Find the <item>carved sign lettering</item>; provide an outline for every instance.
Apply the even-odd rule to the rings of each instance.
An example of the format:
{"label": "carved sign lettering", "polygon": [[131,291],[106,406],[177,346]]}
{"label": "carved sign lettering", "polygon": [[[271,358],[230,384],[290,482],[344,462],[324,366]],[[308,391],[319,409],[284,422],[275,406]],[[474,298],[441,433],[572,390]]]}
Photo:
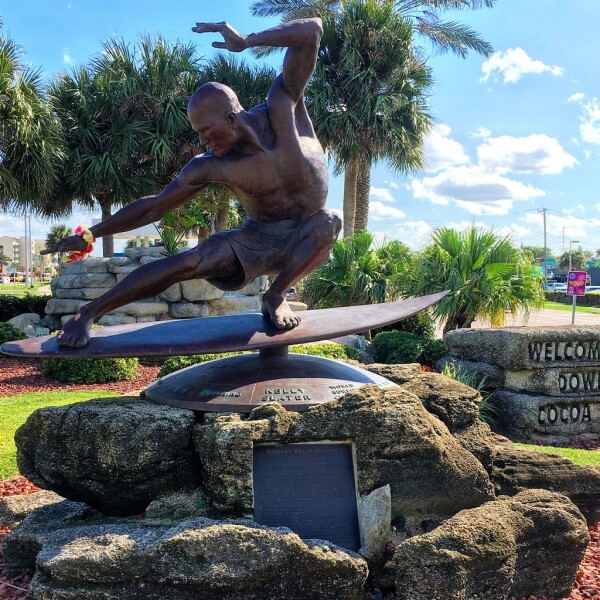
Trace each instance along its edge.
{"label": "carved sign lettering", "polygon": [[528,347],[530,360],[535,363],[554,362],[568,361],[575,362],[600,361],[600,340],[584,340],[582,341],[554,342],[530,342]]}
{"label": "carved sign lettering", "polygon": [[587,371],[584,372],[561,373],[559,376],[559,389],[563,394],[591,391],[600,392],[600,371]]}
{"label": "carved sign lettering", "polygon": [[541,425],[545,425],[581,423],[592,422],[591,408],[588,403],[574,403],[569,405],[561,404],[551,404],[539,407],[538,422]]}

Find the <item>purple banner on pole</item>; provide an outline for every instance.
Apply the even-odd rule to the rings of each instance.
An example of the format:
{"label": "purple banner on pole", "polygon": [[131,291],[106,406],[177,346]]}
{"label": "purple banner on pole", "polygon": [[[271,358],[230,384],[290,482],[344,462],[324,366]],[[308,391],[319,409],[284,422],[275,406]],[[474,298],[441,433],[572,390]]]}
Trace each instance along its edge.
{"label": "purple banner on pole", "polygon": [[566,294],[573,296],[585,296],[586,285],[587,271],[569,271],[567,279],[567,290]]}

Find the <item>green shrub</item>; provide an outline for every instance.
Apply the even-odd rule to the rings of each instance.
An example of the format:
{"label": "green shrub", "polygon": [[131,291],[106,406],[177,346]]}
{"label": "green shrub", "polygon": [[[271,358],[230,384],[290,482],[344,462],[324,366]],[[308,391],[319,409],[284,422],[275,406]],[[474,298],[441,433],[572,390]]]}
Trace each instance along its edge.
{"label": "green shrub", "polygon": [[419,336],[432,339],[434,338],[436,328],[434,319],[431,316],[428,311],[422,311],[414,315],[403,320],[371,331],[373,337],[380,333],[388,331],[402,331],[412,333]]}
{"label": "green shrub", "polygon": [[[4,322],[0,322],[0,345],[4,344],[3,343],[27,338],[26,334],[20,329],[10,323]],[[4,357],[7,355],[1,355]]]}
{"label": "green shrub", "polygon": [[42,317],[44,316],[46,303],[53,297],[49,295],[39,296],[33,295],[26,293],[24,297],[19,297],[11,295],[0,295],[0,321],[7,321],[23,313],[35,313]]}
{"label": "green shrub", "polygon": [[490,393],[485,386],[486,380],[486,376],[479,376],[476,372],[464,370],[453,362],[448,362],[443,369],[442,374],[476,390],[481,394],[482,398],[478,405],[478,415],[480,420],[488,424],[494,430],[498,429],[499,412],[495,405],[490,400]]}
{"label": "green shrub", "polygon": [[193,365],[229,356],[234,356],[243,353],[241,352],[227,352],[225,353],[180,356],[167,359],[161,367],[157,376],[159,378],[164,377],[171,373]]}
{"label": "green shrub", "polygon": [[332,359],[350,359],[357,360],[359,356],[358,352],[354,347],[332,343],[326,343],[324,344],[301,344],[290,347],[289,351],[293,353],[312,355]]}
{"label": "green shrub", "polygon": [[423,365],[432,366],[448,352],[442,340],[426,338],[409,332],[397,331],[379,333],[372,339],[376,350],[376,360],[385,364],[418,363]]}
{"label": "green shrub", "polygon": [[86,384],[101,383],[109,381],[118,381],[135,379],[138,372],[138,358],[54,358],[43,360],[43,369],[44,375],[62,382],[82,383]]}
{"label": "green shrub", "polygon": [[[332,343],[330,344],[319,344],[317,345],[305,344],[296,345],[289,348],[289,352],[296,353],[313,355],[333,359],[358,359],[358,351],[349,346],[341,345]],[[229,356],[233,356],[246,353],[247,352],[229,352],[218,354],[209,354],[182,356],[167,359],[162,366],[158,374],[159,378],[174,372],[193,365]]]}

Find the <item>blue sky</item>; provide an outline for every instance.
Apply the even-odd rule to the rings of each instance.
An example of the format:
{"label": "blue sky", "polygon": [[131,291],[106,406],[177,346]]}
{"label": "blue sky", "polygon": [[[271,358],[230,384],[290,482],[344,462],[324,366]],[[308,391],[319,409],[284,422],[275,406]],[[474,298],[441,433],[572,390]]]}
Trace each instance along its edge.
{"label": "blue sky", "polygon": [[[465,227],[471,224],[490,227],[526,245],[543,245],[542,208],[547,208],[548,246],[558,253],[569,247],[569,240],[579,240],[581,247],[594,251],[600,247],[600,40],[596,30],[600,19],[600,3],[596,0],[497,0],[496,8],[445,14],[473,27],[494,46],[495,54],[488,59],[474,54],[464,60],[452,55],[436,55],[423,39],[437,81],[429,102],[438,125],[426,142],[427,169],[408,177],[401,177],[381,162],[372,171],[370,228],[381,237],[400,239],[416,250],[426,244],[432,228],[444,226]],[[218,2],[111,0],[10,0],[0,7],[5,32],[25,48],[26,59],[48,76],[87,61],[99,51],[102,39],[115,35],[133,43],[140,34],[161,34],[170,40],[195,40],[200,55],[210,57],[215,52],[209,44],[218,38],[212,34],[196,35],[190,31],[196,21],[226,20],[245,34],[272,26],[278,21],[250,17],[249,1],[225,0]],[[0,235],[20,235],[22,220],[0,213]],[[332,177],[328,207],[341,210],[342,180]],[[49,222],[33,222],[34,237],[45,237]],[[91,215],[81,212],[68,221],[72,225],[91,222]]]}

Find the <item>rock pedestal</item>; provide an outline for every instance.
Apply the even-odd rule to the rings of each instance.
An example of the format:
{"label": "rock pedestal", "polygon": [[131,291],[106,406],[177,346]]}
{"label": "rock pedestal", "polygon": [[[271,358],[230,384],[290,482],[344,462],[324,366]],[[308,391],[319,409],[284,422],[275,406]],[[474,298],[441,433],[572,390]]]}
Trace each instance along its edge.
{"label": "rock pedestal", "polygon": [[564,326],[560,327],[519,327],[499,329],[473,329],[451,331],[444,338],[452,356],[442,359],[443,363],[452,362],[463,371],[471,371],[486,377],[486,386],[496,388],[490,400],[497,411],[497,420],[502,432],[512,437],[552,443],[564,443],[574,440],[600,440],[600,326]]}
{"label": "rock pedestal", "polygon": [[[568,474],[552,455],[520,467],[519,451],[477,419],[477,406],[481,399],[474,390],[438,374],[422,374],[417,367],[371,365],[372,371],[384,373],[398,385],[382,389],[372,384],[301,413],[289,412],[271,401],[247,415],[204,413],[157,405],[136,397],[105,399],[37,410],[17,432],[18,463],[22,473],[36,484],[68,498],[62,502],[55,494],[21,503],[0,500],[0,522],[15,528],[4,540],[4,565],[11,573],[34,573],[28,596],[34,600],[165,599],[296,600],[323,599],[363,600],[368,569],[376,585],[386,587],[401,600],[438,600],[561,594],[571,586],[589,536],[580,509],[591,519],[599,517],[600,473],[571,464]],[[279,449],[333,443],[353,446],[361,554],[343,549],[326,540],[303,539],[285,527],[266,527],[253,521],[253,459],[256,446]],[[497,490],[515,498],[495,498]],[[518,493],[532,486],[544,491]]]}

